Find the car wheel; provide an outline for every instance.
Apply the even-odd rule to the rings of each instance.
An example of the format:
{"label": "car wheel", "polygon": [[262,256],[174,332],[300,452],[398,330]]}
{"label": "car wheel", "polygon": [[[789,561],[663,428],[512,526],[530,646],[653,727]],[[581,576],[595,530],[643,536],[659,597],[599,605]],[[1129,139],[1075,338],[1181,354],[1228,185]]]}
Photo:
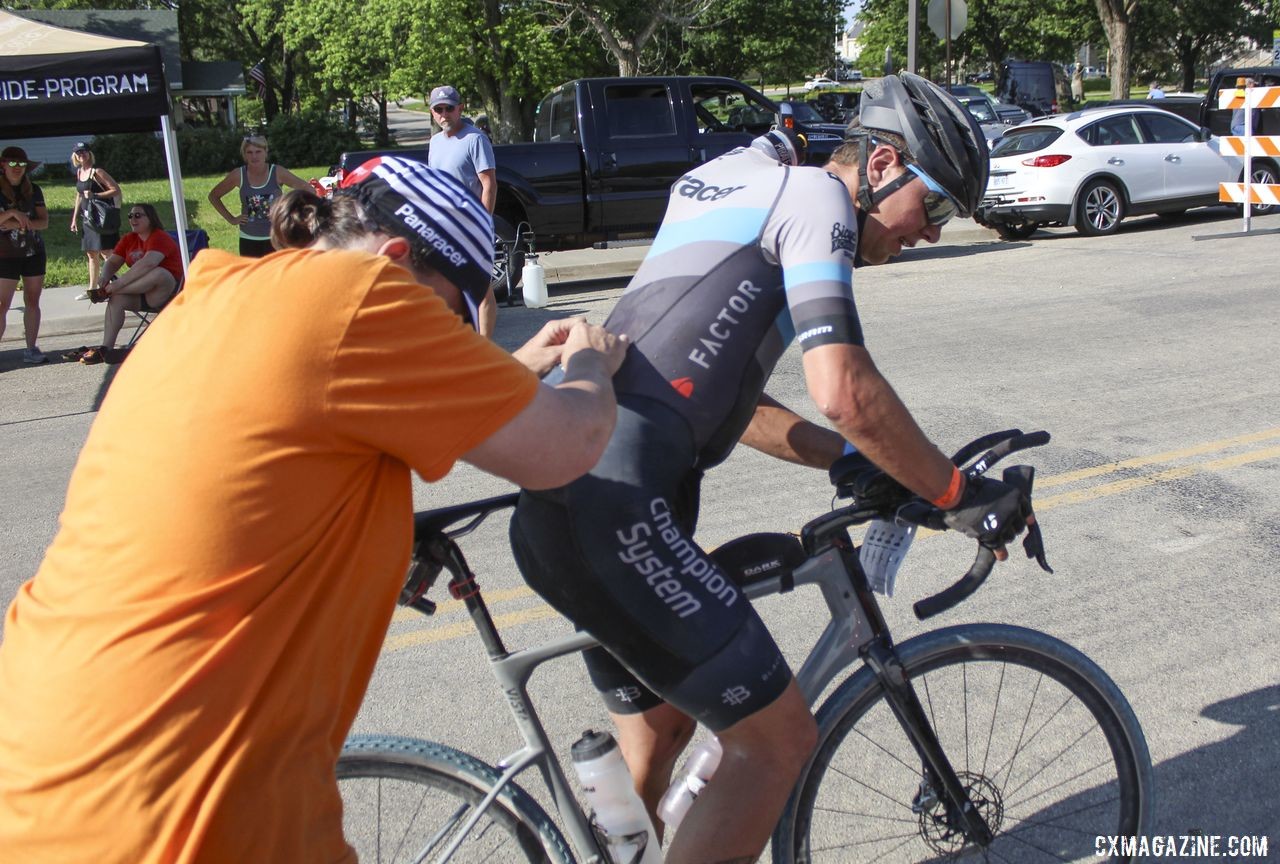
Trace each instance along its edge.
{"label": "car wheel", "polygon": [[1025,239],[1031,236],[1039,227],[1037,222],[1012,224],[998,223],[993,226],[1001,238],[1005,240],[1016,240]]}
{"label": "car wheel", "polygon": [[[1268,163],[1255,163],[1252,169],[1252,184],[1277,184],[1276,169]],[[1277,209],[1274,205],[1266,204],[1253,205],[1251,213],[1255,216],[1268,214]]]}
{"label": "car wheel", "polygon": [[1124,215],[1124,203],[1120,192],[1112,182],[1103,180],[1089,182],[1082,190],[1077,203],[1076,230],[1081,234],[1087,236],[1102,236],[1115,234]]}

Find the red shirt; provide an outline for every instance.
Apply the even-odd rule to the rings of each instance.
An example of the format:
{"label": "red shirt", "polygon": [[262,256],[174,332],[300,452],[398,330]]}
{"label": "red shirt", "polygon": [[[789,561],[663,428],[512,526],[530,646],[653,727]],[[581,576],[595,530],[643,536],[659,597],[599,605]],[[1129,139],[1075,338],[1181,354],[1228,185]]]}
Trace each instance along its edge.
{"label": "red shirt", "polygon": [[153,251],[160,252],[164,256],[159,266],[168,271],[179,284],[184,277],[179,247],[176,242],[167,232],[160,230],[153,230],[144,242],[137,233],[131,232],[123,236],[114,249],[114,254],[123,258],[131,268],[147,253]]}

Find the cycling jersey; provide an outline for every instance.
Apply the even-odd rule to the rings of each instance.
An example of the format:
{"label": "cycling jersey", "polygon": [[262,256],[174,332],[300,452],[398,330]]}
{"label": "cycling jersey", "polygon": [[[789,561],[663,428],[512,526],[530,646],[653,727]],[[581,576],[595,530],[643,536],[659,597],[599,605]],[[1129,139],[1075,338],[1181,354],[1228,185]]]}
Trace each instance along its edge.
{"label": "cycling jersey", "polygon": [[760,150],[748,148],[732,152],[681,177],[673,186],[666,216],[648,255],[605,324],[613,332],[628,334],[633,344],[614,381],[619,403],[617,426],[605,452],[592,472],[561,490],[523,493],[511,525],[512,550],[527,581],[545,600],[598,639],[608,651],[586,654],[590,675],[612,712],[626,714],[652,707],[659,696],[714,730],[721,730],[767,706],[782,693],[792,676],[777,646],[743,593],[691,539],[697,508],[697,481],[704,469],[723,460],[746,428],[777,360],[793,339],[806,349],[829,344],[862,344],[862,335],[850,287],[858,227],[844,182],[820,169],[785,167]]}
{"label": "cycling jersey", "polygon": [[783,166],[755,148],[736,150],[681,177],[673,186],[666,215],[650,251],[606,323],[608,330],[629,335],[634,345],[613,383],[618,394],[640,394],[668,405],[689,424],[703,469],[722,461],[745,429],[775,364],[793,338],[804,350],[831,343],[862,345],[862,335],[851,290],[851,275],[857,243],[857,224],[847,189],[837,177],[817,168]]}

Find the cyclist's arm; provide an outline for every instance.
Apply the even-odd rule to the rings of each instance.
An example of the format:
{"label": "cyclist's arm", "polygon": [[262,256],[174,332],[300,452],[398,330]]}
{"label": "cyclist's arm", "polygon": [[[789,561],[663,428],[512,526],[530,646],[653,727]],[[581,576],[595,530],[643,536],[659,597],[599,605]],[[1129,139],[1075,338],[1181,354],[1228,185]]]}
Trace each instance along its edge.
{"label": "cyclist's arm", "polygon": [[930,501],[946,496],[955,468],[948,458],[930,442],[890,385],[879,372],[865,347],[848,344],[827,344],[813,347],[805,352],[802,359],[809,392],[819,409],[838,431],[878,466],[915,493]]}
{"label": "cyclist's arm", "polygon": [[740,439],[741,443],[774,457],[797,464],[825,470],[843,454],[844,439],[837,433],[806,420],[766,394],[762,394],[750,424]]}

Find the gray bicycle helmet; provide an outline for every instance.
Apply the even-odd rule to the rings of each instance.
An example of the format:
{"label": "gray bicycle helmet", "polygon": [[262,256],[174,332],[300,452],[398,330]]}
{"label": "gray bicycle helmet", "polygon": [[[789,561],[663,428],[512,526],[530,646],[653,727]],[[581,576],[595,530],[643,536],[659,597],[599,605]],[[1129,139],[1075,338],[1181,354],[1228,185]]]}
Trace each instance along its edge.
{"label": "gray bicycle helmet", "polygon": [[864,150],[862,156],[860,202],[869,209],[875,203],[869,193],[865,172],[867,136],[878,130],[896,134],[906,142],[909,160],[939,183],[954,200],[962,217],[970,217],[979,204],[986,188],[989,168],[989,153],[985,139],[975,119],[952,96],[930,81],[910,72],[885,77],[865,84],[859,107],[858,120],[850,125],[845,137],[862,140]]}

